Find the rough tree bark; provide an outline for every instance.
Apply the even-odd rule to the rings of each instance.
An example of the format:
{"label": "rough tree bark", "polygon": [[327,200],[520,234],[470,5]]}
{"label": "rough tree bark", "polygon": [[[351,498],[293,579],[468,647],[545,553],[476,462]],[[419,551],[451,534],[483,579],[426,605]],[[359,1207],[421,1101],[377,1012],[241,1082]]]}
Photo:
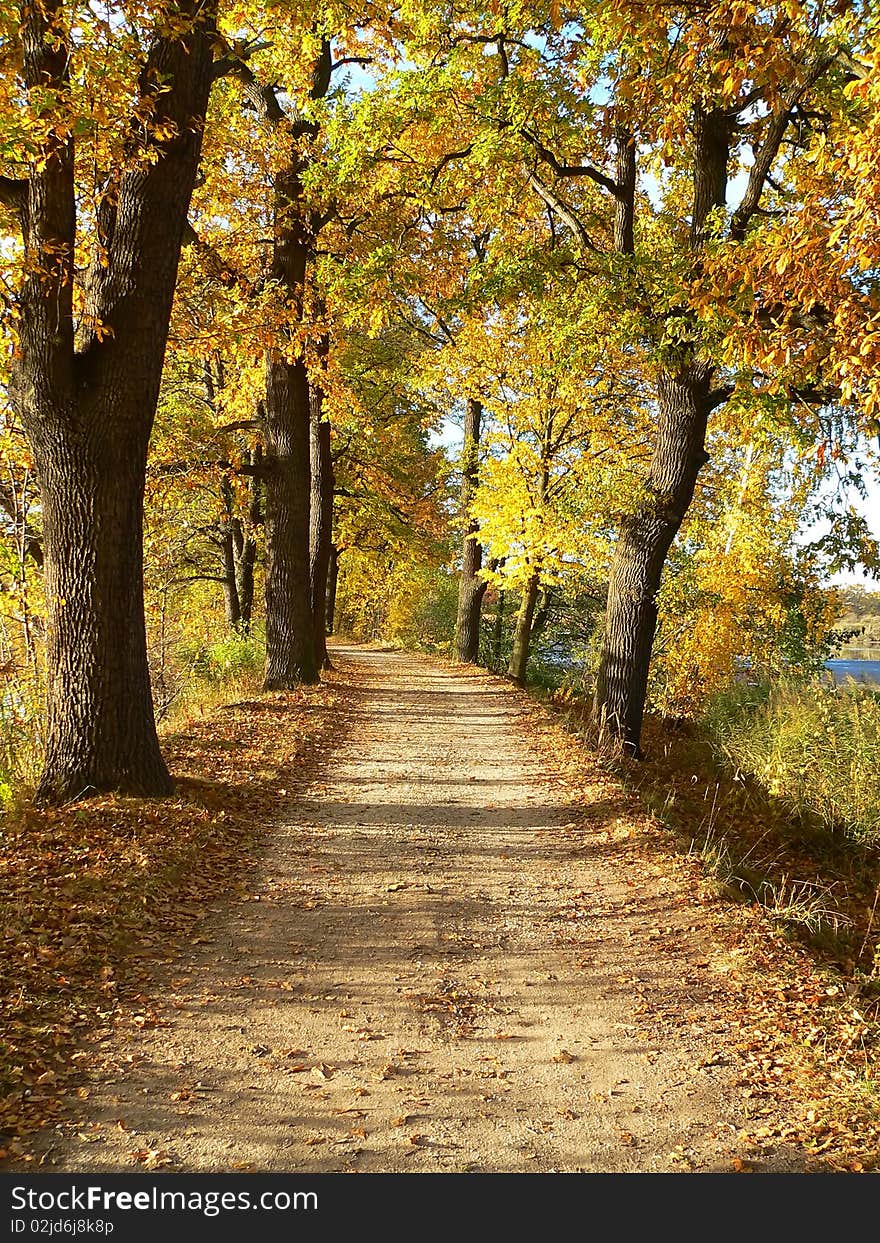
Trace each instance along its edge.
{"label": "rough tree bark", "polygon": [[248,512],[246,529],[238,520],[235,544],[235,567],[236,585],[240,609],[240,625],[242,633],[246,635],[250,633],[253,615],[254,589],[254,574],[257,552],[256,529],[263,524],[262,505],[262,446],[258,445],[244,454],[244,464],[248,469]]}
{"label": "rough tree bark", "polygon": [[505,591],[501,588],[498,593],[493,632],[493,663],[495,671],[500,671],[502,666],[502,658],[505,612]]}
{"label": "rough tree bark", "polygon": [[[646,487],[646,501],[623,523],[616,546],[609,583],[604,636],[593,709],[594,720],[602,732],[620,742],[626,752],[636,757],[641,756],[641,733],[657,614],[656,599],[666,558],[692,500],[698,472],[708,459],[704,447],[708,418],[714,403],[712,388],[714,366],[700,359],[696,325],[693,340],[678,346],[668,365],[660,370],[657,389],[657,427]],[[707,223],[713,210],[725,204],[732,119],[721,110],[708,111],[697,106],[692,117],[694,135],[691,248],[696,258],[704,243]],[[619,246],[632,250],[632,214],[635,162],[634,148],[620,139],[618,143],[618,184],[620,189],[614,235]]]}
{"label": "rough tree bark", "polygon": [[23,78],[33,98],[42,100],[45,135],[25,182],[0,178],[0,196],[19,213],[28,271],[20,294],[17,354],[12,367],[10,397],[30,440],[40,481],[44,537],[45,592],[48,616],[46,753],[37,798],[59,802],[101,789],[160,796],[171,792],[171,782],[157,739],[147,660],[142,588],[142,514],[147,448],[155,412],[184,227],[200,155],[203,124],[212,80],[213,4],[182,0],[171,5],[174,32],[154,37],[138,79],[138,105],[125,160],[109,177],[98,217],[98,248],[85,278],[84,312],[75,333],[73,302],[74,258],[77,229],[73,139],[64,123],[72,49],[66,38],[62,0],[46,0],[40,5],[22,4]]}
{"label": "rough tree bark", "polygon": [[604,638],[593,713],[600,727],[623,744],[625,751],[638,758],[650,662],[657,619],[656,597],[667,555],[693,497],[698,471],[707,460],[704,445],[709,406],[711,367],[690,362],[677,373],[662,372],[658,381],[658,425],[649,474],[648,491],[651,500],[625,521],[620,531],[609,583]]}
{"label": "rough tree bark", "polygon": [[508,666],[508,676],[519,685],[525,684],[531,637],[533,619],[539,591],[539,574],[533,573],[525,586],[516,619],[512,652]]}
{"label": "rough tree bark", "polygon": [[[318,134],[315,124],[286,114],[273,86],[261,86],[245,63],[231,66],[245,87],[246,97],[270,126],[290,132],[289,163],[274,176],[272,252],[269,277],[285,293],[290,325],[281,334],[282,344],[267,352],[265,397],[262,413],[266,456],[262,476],[265,492],[266,569],[265,582],[267,663],[265,689],[289,689],[319,680],[319,665],[315,651],[310,572],[310,394],[307,364],[298,334],[305,315],[304,297],[307,270],[314,257],[320,222],[305,201],[303,178],[308,162],[304,143]],[[329,40],[324,39],[312,68],[311,96],[318,99],[327,93],[333,68]]]}
{"label": "rough tree bark", "polygon": [[290,359],[273,350],[267,359],[264,425],[266,445],[264,469],[266,554],[266,632],[267,660],[265,689],[289,689],[318,680],[311,607],[309,552],[310,502],[310,432],[308,379],[305,362],[300,355]]}
{"label": "rough tree bark", "polygon": [[342,552],[334,542],[330,549],[326,602],[326,632],[328,636],[334,635],[335,619],[335,613],[339,567],[339,562]]}
{"label": "rough tree bark", "polygon": [[240,523],[233,512],[233,494],[229,479],[226,475],[221,482],[221,495],[224,507],[224,515],[219,524],[219,539],[223,565],[222,586],[224,598],[224,611],[227,624],[236,631],[240,630],[242,614],[236,572],[236,537],[241,535]]}
{"label": "rough tree bark", "polygon": [[479,575],[482,564],[482,546],[476,537],[479,529],[477,522],[469,516],[469,509],[477,489],[482,412],[482,404],[478,399],[469,398],[466,403],[462,460],[462,477],[460,507],[464,528],[462,551],[462,566],[459,583],[455,646],[456,659],[468,663],[477,663],[479,655],[481,610],[487,584]]}
{"label": "rough tree bark", "polygon": [[[229,627],[246,636],[250,631],[253,607],[254,579],[257,545],[254,531],[262,522],[261,499],[262,447],[258,445],[253,451],[245,450],[242,455],[242,465],[238,473],[246,474],[248,479],[248,516],[245,524],[236,512],[235,499],[230,476],[224,474],[220,487],[224,513],[218,525],[218,535],[211,540],[219,546],[223,565],[222,581],[225,617]],[[217,392],[226,386],[223,363],[206,360],[203,369],[203,379],[208,403],[213,413],[217,415]],[[188,241],[198,240],[194,231],[190,229]]]}
{"label": "rough tree bark", "polygon": [[329,571],[331,559],[334,492],[335,483],[331,449],[331,427],[329,421],[322,419],[323,394],[318,384],[312,384],[311,461],[310,573],[312,612],[316,658],[322,670],[332,668],[327,649],[327,602]]}

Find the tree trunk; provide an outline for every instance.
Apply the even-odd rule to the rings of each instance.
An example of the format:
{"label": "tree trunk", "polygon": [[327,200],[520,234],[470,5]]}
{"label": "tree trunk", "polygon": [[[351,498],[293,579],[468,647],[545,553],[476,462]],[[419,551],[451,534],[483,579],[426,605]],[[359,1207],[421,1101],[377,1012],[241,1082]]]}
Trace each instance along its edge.
{"label": "tree trunk", "polygon": [[224,477],[221,483],[221,494],[225,513],[219,524],[219,537],[223,567],[222,584],[224,599],[224,609],[226,622],[233,630],[239,631],[241,623],[241,608],[236,574],[237,548],[242,539],[240,523],[233,513],[234,498],[231,485],[228,477]]}
{"label": "tree trunk", "polygon": [[[331,447],[331,426],[329,420],[323,418],[324,408],[323,374],[329,352],[329,338],[325,333],[319,339],[317,352],[319,361],[310,375],[311,407],[310,440],[311,462],[310,541],[310,589],[316,658],[320,668],[326,670],[332,667],[328,654],[326,621],[328,576],[331,553],[335,479]],[[315,312],[322,319],[327,312],[320,298]]]}
{"label": "tree trunk", "polygon": [[331,544],[328,575],[326,602],[326,632],[328,636],[334,634],[336,598],[337,594],[339,563],[341,552],[335,544]]}
{"label": "tree trunk", "polygon": [[657,621],[657,596],[665,560],[692,499],[698,472],[707,459],[704,443],[709,410],[710,371],[707,365],[691,364],[677,373],[661,372],[658,383],[658,427],[648,481],[649,502],[625,522],[620,533],[610,575],[604,639],[594,703],[594,719],[602,731],[621,742],[628,753],[638,758],[641,754],[640,742],[651,652]]}
{"label": "tree trunk", "polygon": [[331,427],[329,421],[320,419],[321,402],[317,399],[311,429],[311,453],[312,479],[311,504],[310,561],[311,594],[316,656],[322,669],[331,669],[326,643],[327,591],[331,555],[334,483],[334,476],[331,452]]}
{"label": "tree trunk", "polygon": [[274,184],[272,277],[287,292],[291,322],[283,335],[285,350],[269,350],[266,361],[265,436],[266,458],[266,633],[267,655],[265,689],[289,689],[319,680],[312,617],[310,567],[310,497],[311,491],[309,378],[302,346],[294,340],[303,319],[303,296],[308,263],[313,256],[314,238],[310,215],[303,201],[302,174],[304,170],[297,143],[294,139],[288,167],[276,174]]}
{"label": "tree trunk", "polygon": [[183,233],[201,150],[201,138],[213,74],[214,2],[171,1],[151,43],[137,83],[135,117],[122,160],[111,170],[96,215],[99,243],[85,277],[84,305],[75,334],[73,293],[77,230],[74,138],[69,125],[70,66],[79,49],[66,41],[65,11],[61,0],[21,6],[23,80],[41,111],[45,136],[22,183],[0,177],[0,197],[18,211],[26,259],[16,323],[18,341],[8,392],[31,442],[39,476],[43,511],[47,629],[47,747],[38,798],[59,802],[95,789],[164,796],[172,787],[159,747],[150,690],[143,605],[142,516],[147,447],[155,413]]}
{"label": "tree trunk", "polygon": [[135,455],[125,438],[111,431],[118,423],[119,407],[108,407],[97,436],[41,445],[37,455],[44,525],[44,583],[48,614],[47,627],[48,708],[45,759],[37,794],[40,801],[62,802],[109,789],[144,795],[168,795],[173,787],[157,739],[147,656],[143,602],[142,511],[146,449]]}
{"label": "tree trunk", "polygon": [[482,414],[482,405],[478,400],[469,398],[466,405],[462,462],[462,480],[460,501],[464,530],[456,628],[455,651],[457,660],[468,663],[477,663],[479,655],[481,609],[487,583],[478,576],[482,565],[482,547],[476,537],[478,525],[468,514],[478,483],[479,450]]}
{"label": "tree trunk", "polygon": [[246,635],[250,633],[253,615],[254,587],[254,572],[257,550],[256,528],[263,523],[261,500],[262,484],[261,476],[262,466],[262,449],[259,445],[253,451],[245,453],[245,463],[254,470],[248,481],[248,509],[247,528],[243,529],[239,521],[240,541],[237,545],[235,571],[241,618],[241,632]]}
{"label": "tree trunk", "polygon": [[264,476],[265,494],[266,564],[265,588],[267,661],[264,689],[288,689],[318,680],[311,609],[309,551],[310,501],[310,442],[308,382],[305,363],[300,357],[292,362],[272,356],[267,359],[267,396],[265,406],[266,463]]}
{"label": "tree trunk", "polygon": [[519,685],[525,684],[530,645],[532,622],[538,596],[539,578],[537,574],[533,573],[526,584],[517,616],[513,647],[508,667],[508,676]]}
{"label": "tree trunk", "polygon": [[[692,338],[682,343],[658,377],[656,433],[646,488],[648,499],[621,527],[610,576],[604,637],[593,707],[593,720],[602,732],[619,741],[628,753],[639,758],[651,653],[657,620],[657,597],[665,560],[693,498],[697,474],[707,458],[704,448],[708,416],[716,403],[711,388],[714,365],[699,359],[700,331],[695,319],[691,318]],[[732,119],[726,112],[697,105],[692,112],[693,153],[690,243],[695,277],[714,213],[725,205]],[[620,136],[618,174],[630,188],[634,187],[635,148]],[[632,230],[619,219],[617,232],[619,245],[632,243]]]}
{"label": "tree trunk", "polygon": [[502,666],[503,637],[505,613],[505,592],[502,588],[498,593],[496,612],[494,621],[493,640],[493,658],[495,671],[500,671]]}
{"label": "tree trunk", "polygon": [[549,619],[550,605],[551,599],[549,590],[545,588],[541,591],[534,615],[530,631],[530,648],[532,648],[543,632]]}
{"label": "tree trunk", "polygon": [[[283,297],[287,321],[277,329],[278,346],[267,351],[264,415],[266,461],[263,476],[265,487],[266,567],[265,585],[267,659],[265,689],[286,689],[319,680],[313,632],[310,571],[310,414],[309,381],[302,334],[306,273],[316,253],[316,236],[322,222],[307,204],[303,181],[309,157],[302,140],[319,135],[318,125],[301,117],[288,118],[273,85],[261,85],[247,65],[238,70],[248,102],[288,145],[288,162],[272,176],[272,248],[268,276]],[[312,66],[310,96],[321,99],[329,88],[333,61],[329,37],[323,36]]]}

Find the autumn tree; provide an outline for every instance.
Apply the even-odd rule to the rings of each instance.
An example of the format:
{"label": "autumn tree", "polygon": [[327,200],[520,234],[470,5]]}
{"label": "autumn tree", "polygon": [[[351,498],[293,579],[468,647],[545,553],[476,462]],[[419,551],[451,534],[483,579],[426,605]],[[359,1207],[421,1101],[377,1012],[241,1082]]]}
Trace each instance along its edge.
{"label": "autumn tree", "polygon": [[[656,410],[656,431],[647,472],[619,526],[608,592],[605,641],[595,697],[595,718],[631,752],[638,754],[660,585],[666,558],[691,504],[698,474],[706,462],[706,426],[734,391],[755,386],[754,367],[731,368],[711,312],[727,307],[713,302],[707,266],[719,251],[731,265],[766,212],[794,210],[787,165],[804,136],[841,110],[850,45],[859,20],[858,8],[743,3],[688,7],[623,2],[564,11],[559,6],[498,22],[480,11],[467,12],[446,28],[445,63],[459,65],[460,93],[472,118],[479,114],[486,147],[491,143],[496,159],[518,161],[521,180],[546,218],[551,238],[560,239],[596,294],[595,307],[617,308],[616,323],[643,356]],[[828,393],[813,350],[798,348],[784,374],[784,389],[790,402],[820,403]],[[788,321],[797,332],[810,334],[810,308],[793,301]],[[773,317],[774,305],[762,305],[759,323]],[[477,94],[468,75],[486,83]]]}
{"label": "autumn tree", "polygon": [[[183,0],[156,5],[142,18],[129,20],[120,11],[105,17],[58,0],[41,0],[8,14],[4,35],[16,73],[5,83],[3,105],[5,174],[0,181],[0,202],[18,226],[22,247],[14,301],[16,350],[10,381],[10,399],[32,445],[40,485],[48,627],[48,723],[40,799],[61,801],[98,788],[162,795],[172,787],[156,736],[146,653],[142,591],[142,502],[148,441],[154,417],[183,232],[200,154],[205,114],[214,73],[215,7]],[[98,179],[84,187],[78,174],[88,156],[94,160]],[[101,125],[118,108],[126,121],[105,135]],[[81,284],[77,277],[81,262],[88,262]]]}

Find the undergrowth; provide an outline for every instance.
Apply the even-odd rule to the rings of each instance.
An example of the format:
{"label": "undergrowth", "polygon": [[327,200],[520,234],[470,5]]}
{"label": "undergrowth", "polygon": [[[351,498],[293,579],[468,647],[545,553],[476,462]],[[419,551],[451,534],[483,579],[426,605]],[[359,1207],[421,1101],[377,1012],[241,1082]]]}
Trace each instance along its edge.
{"label": "undergrowth", "polygon": [[826,829],[843,834],[867,846],[880,845],[880,694],[854,685],[836,690],[816,685],[768,684],[756,686],[735,686],[712,701],[705,716],[705,729],[715,749],[733,769],[757,780],[772,795],[784,801],[796,814],[816,820]]}

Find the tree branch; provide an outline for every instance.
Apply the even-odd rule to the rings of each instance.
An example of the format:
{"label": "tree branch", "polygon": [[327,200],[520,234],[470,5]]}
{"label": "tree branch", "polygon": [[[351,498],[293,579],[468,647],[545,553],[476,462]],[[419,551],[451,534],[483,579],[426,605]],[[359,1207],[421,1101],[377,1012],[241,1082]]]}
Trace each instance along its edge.
{"label": "tree branch", "polygon": [[260,428],[264,425],[257,419],[250,420],[244,420],[231,423],[220,426],[214,429],[218,433],[227,433],[235,431],[248,430]]}
{"label": "tree branch", "polygon": [[725,385],[713,390],[708,394],[707,401],[707,407],[710,412],[727,402],[734,392],[734,385]]}
{"label": "tree branch", "polygon": [[351,64],[368,65],[374,63],[374,58],[370,57],[346,56],[332,63],[331,73],[336,71],[340,67]]}
{"label": "tree branch", "polygon": [[828,405],[840,399],[841,390],[835,386],[807,385],[802,387],[793,386],[788,389],[788,394],[790,399],[809,406],[821,406]]}
{"label": "tree branch", "polygon": [[550,209],[551,208],[572,231],[584,249],[596,253],[600,253],[598,248],[592,241],[582,223],[573,212],[538,176],[534,171],[528,170],[528,183]]}
{"label": "tree branch", "polygon": [[782,143],[786,131],[792,119],[792,113],[807,92],[834,62],[837,56],[825,55],[817,59],[806,74],[802,82],[791,90],[771,118],[764,141],[756,152],[743,199],[731,218],[730,233],[732,240],[740,241],[744,238],[750,221],[759,209],[761,197]]}
{"label": "tree branch", "polygon": [[546,147],[539,137],[522,127],[519,132],[553,170],[557,176],[565,178],[586,177],[602,187],[616,198],[621,196],[622,190],[616,181],[592,165],[570,165],[560,161],[550,149]]}

